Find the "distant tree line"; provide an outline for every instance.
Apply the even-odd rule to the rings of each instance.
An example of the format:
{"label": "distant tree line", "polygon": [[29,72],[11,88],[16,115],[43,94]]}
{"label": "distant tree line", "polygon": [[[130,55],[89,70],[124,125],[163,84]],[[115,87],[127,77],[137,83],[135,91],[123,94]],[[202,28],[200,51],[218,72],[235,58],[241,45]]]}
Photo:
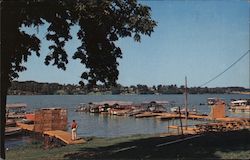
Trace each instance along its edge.
{"label": "distant tree line", "polygon": [[[33,81],[22,81],[24,82],[13,81],[10,88],[7,93],[10,95],[57,95],[55,94],[63,95],[68,94],[66,95],[83,94],[183,94],[185,89],[183,85],[179,87],[176,84],[166,85],[149,86],[140,84],[136,85],[127,86],[123,86],[119,84],[115,86],[111,87],[105,87],[105,85],[97,85],[93,87],[77,85],[73,84],[46,83],[41,83]],[[193,94],[206,94],[204,93],[218,94],[238,92],[250,92],[250,90],[243,87],[218,87],[214,88],[202,87],[188,87],[188,93]]]}

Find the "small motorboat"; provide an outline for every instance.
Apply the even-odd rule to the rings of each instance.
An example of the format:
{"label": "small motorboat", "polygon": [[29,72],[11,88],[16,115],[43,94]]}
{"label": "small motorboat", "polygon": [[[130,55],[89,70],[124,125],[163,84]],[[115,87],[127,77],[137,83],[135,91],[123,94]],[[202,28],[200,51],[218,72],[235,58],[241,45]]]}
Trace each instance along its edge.
{"label": "small motorboat", "polygon": [[174,112],[179,112],[179,107],[173,107],[169,109],[171,110],[169,111]]}

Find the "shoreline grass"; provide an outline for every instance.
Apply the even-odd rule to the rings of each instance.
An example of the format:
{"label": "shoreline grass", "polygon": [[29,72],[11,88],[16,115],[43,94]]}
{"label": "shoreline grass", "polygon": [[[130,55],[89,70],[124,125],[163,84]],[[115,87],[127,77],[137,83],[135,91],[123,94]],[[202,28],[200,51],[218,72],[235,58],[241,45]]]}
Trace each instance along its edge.
{"label": "shoreline grass", "polygon": [[[7,151],[7,159],[26,159],[30,160],[37,159],[104,159],[160,159],[198,159],[246,159],[250,158],[250,129],[244,130],[221,133],[210,133],[194,139],[170,145],[158,148],[155,145],[180,138],[180,136],[169,136],[161,137],[158,135],[136,135],[111,138],[104,138],[90,137],[86,144],[70,145],[57,148],[48,149],[46,150],[42,148],[42,143],[32,144],[20,147]],[[113,152],[117,150],[130,147],[131,146],[136,146],[136,148],[120,152]]]}
{"label": "shoreline grass", "polygon": [[109,138],[99,137],[85,137],[88,143],[72,145],[68,145],[60,147],[57,147],[49,149],[44,149],[43,146],[43,142],[41,141],[37,141],[34,143],[30,143],[23,146],[18,146],[13,148],[6,151],[6,155],[7,159],[12,159],[19,160],[27,159],[31,160],[36,159],[67,159],[63,156],[66,154],[71,154],[79,151],[80,148],[91,148],[106,147],[114,145],[120,143],[129,142],[135,140],[149,138],[157,135],[136,134],[138,135],[135,135]]}

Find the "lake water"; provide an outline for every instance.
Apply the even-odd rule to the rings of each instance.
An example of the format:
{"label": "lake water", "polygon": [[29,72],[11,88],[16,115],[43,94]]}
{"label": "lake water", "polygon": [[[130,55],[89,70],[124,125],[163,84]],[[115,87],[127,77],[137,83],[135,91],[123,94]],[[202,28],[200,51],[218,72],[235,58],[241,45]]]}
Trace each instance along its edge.
{"label": "lake water", "polygon": [[[147,118],[137,119],[133,117],[117,116],[111,116],[102,114],[82,113],[75,112],[76,107],[81,103],[97,102],[111,100],[130,101],[136,103],[140,103],[144,101],[150,101],[157,100],[175,102],[176,105],[184,105],[184,95],[97,95],[99,96],[93,95],[37,95],[35,96],[7,96],[7,103],[26,103],[28,106],[27,111],[33,111],[40,108],[55,107],[60,107],[67,108],[68,112],[68,119],[69,125],[72,120],[75,119],[79,126],[78,131],[78,135],[81,136],[112,137],[116,137],[121,136],[137,134],[145,134],[164,133],[168,132],[166,127],[170,122],[170,125],[177,124],[179,123],[179,120],[169,122],[165,121],[160,121],[153,118]],[[228,104],[230,101],[230,99],[242,99],[249,98],[249,95],[231,94],[203,94],[199,95],[188,95],[188,100],[189,108],[196,108],[199,112],[208,114],[210,110],[209,106],[205,105],[199,105],[206,102],[208,98],[214,97],[223,98]],[[250,113],[233,114],[228,112],[228,116],[237,116],[250,117]],[[8,139],[6,145],[7,146],[11,146],[12,143],[14,143],[13,139]],[[27,138],[21,138],[21,141],[27,141]],[[190,120],[189,124],[194,123],[201,123],[199,122],[191,122]]]}

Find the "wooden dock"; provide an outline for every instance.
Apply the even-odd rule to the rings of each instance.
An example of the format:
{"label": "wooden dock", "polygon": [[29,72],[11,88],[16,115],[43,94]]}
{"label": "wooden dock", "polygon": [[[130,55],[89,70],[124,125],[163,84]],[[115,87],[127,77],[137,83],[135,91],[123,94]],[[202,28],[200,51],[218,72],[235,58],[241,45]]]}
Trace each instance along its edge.
{"label": "wooden dock", "polygon": [[[183,126],[183,134],[196,134],[195,129],[194,127],[189,127],[191,126],[187,127]],[[178,135],[181,131],[181,126],[172,125],[167,127],[170,129],[176,129],[178,131]]]}
{"label": "wooden dock", "polygon": [[[51,137],[54,137],[62,141],[66,144],[81,144],[86,142],[85,140],[81,138],[74,141],[71,140],[71,133],[66,131],[58,130],[55,130],[51,131],[45,131],[44,130],[43,135],[47,135]],[[17,121],[17,126],[25,130],[35,132],[34,129],[34,125],[32,124],[26,124],[18,122]]]}
{"label": "wooden dock", "polygon": [[47,135],[51,137],[54,137],[61,140],[62,141],[67,144],[81,144],[86,142],[85,140],[81,138],[73,141],[72,139],[71,141],[71,133],[64,131],[59,130],[56,130],[52,131],[44,131],[44,133],[42,134]]}
{"label": "wooden dock", "polygon": [[[183,114],[180,115],[176,113],[163,113],[161,114],[156,117],[157,119],[166,120],[172,119],[185,118],[185,115]],[[195,115],[191,114],[193,115],[188,115],[187,119],[188,117],[188,119],[199,120],[210,120],[212,119],[208,116],[204,115]]]}
{"label": "wooden dock", "polygon": [[136,118],[143,118],[152,117],[161,116],[162,114],[163,113],[159,113],[147,112],[143,112],[143,113],[135,115]]}
{"label": "wooden dock", "polygon": [[17,126],[25,130],[32,131],[34,131],[34,124],[26,124],[18,122],[16,122]]}

